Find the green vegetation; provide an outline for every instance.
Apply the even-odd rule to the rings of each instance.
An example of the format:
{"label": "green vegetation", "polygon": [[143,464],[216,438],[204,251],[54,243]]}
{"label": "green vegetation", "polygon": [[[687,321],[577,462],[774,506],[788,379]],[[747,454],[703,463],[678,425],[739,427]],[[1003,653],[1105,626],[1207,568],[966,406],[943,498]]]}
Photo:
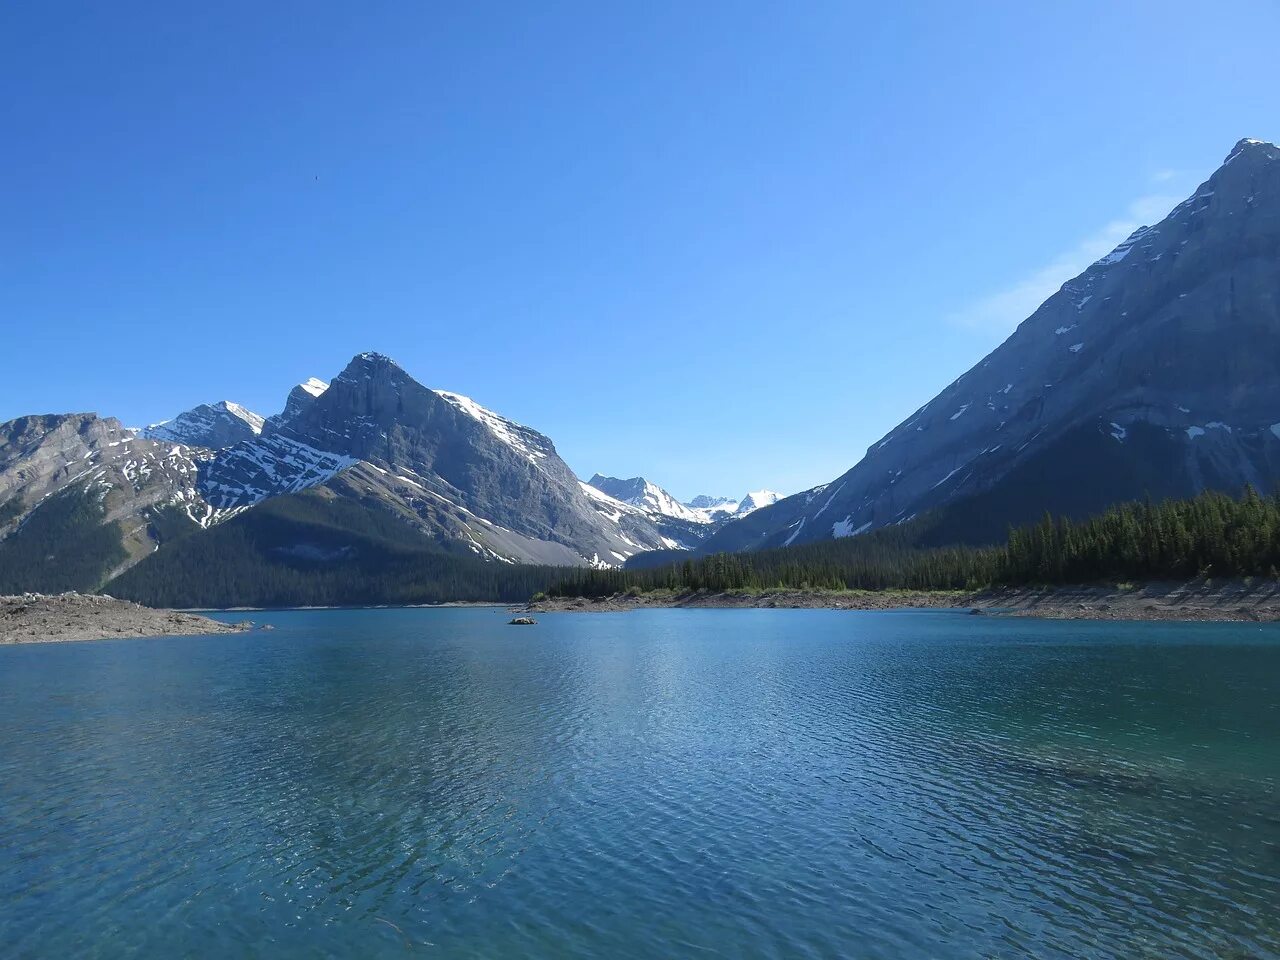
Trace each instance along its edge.
{"label": "green vegetation", "polygon": [[78,489],[67,489],[45,501],[31,512],[19,529],[0,542],[0,595],[34,591],[56,593],[72,590],[85,592],[99,589],[113,569],[127,558],[119,528],[115,523],[104,523],[105,509],[98,500]]}
{"label": "green vegetation", "polygon": [[[1122,505],[1081,523],[1046,516],[1040,523],[1011,530],[1005,544],[991,547],[920,547],[940,529],[932,517],[854,538],[758,552],[678,558],[648,569],[603,570],[489,563],[453,544],[429,538],[382,509],[312,491],[275,498],[205,533],[191,536],[189,522],[157,513],[152,530],[166,546],[105,586],[112,594],[156,606],[259,606],[427,603],[449,601],[521,602],[538,595],[600,597],[623,594],[790,590],[835,591],[959,591],[1001,585],[1106,582],[1130,587],[1134,582],[1202,576],[1280,578],[1280,499],[1247,490],[1239,500],[1212,492],[1187,500]],[[77,492],[51,497],[0,545],[0,592],[95,590],[125,557],[117,524],[103,524],[102,504]]]}
{"label": "green vegetation", "polygon": [[462,601],[522,602],[563,575],[563,569],[488,562],[468,553],[453,552],[387,513],[352,501],[307,492],[273,499],[200,535],[181,537],[110,583],[109,593],[149,605],[191,607],[404,604]]}
{"label": "green vegetation", "polygon": [[1011,530],[1004,546],[923,548],[913,545],[929,534],[930,520],[854,538],[754,553],[722,554],[646,570],[574,570],[547,591],[552,596],[610,596],[631,590],[712,591],[776,589],[867,590],[899,589],[922,590],[974,589],[995,585],[1052,584],[1185,578],[1201,574],[1234,577],[1255,575],[1280,576],[1280,497],[1263,498],[1249,488],[1239,500],[1210,491],[1190,500],[1120,505],[1084,523],[1046,516],[1039,524]]}
{"label": "green vegetation", "polygon": [[1000,553],[996,581],[1003,583],[1078,583],[1104,579],[1124,581],[1186,578],[1202,574],[1219,577],[1280,576],[1280,497],[1263,497],[1249,487],[1239,499],[1208,491],[1193,499],[1122,505],[1081,524],[1046,517],[1039,525],[1012,531],[1007,545]]}
{"label": "green vegetation", "polygon": [[0,505],[0,527],[2,527],[16,518],[22,513],[22,505],[20,497],[14,496],[9,500]]}

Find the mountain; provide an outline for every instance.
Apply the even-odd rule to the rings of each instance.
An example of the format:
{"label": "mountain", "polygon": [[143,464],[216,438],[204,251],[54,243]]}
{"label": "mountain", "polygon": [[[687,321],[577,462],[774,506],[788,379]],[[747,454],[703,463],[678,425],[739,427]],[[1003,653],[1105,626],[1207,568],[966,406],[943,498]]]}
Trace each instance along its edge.
{"label": "mountain", "polygon": [[[269,544],[258,565],[349,556],[336,542],[342,539],[370,565],[383,562],[379,549],[441,552],[495,561],[569,565],[618,565],[637,552],[680,546],[638,509],[589,492],[560,458],[551,440],[458,394],[427,389],[385,356],[368,352],[355,357],[329,385],[313,379],[292,389],[282,412],[265,421],[232,403],[205,405],[139,432],[91,413],[26,417],[0,425],[0,587],[7,589],[96,589],[140,563],[127,582],[144,592],[148,574],[163,580],[201,556],[217,578],[218,556],[245,557],[246,542]],[[263,503],[280,504],[294,497],[302,500],[255,515]],[[208,536],[215,526],[230,532]]]}
{"label": "mountain", "polygon": [[615,513],[622,509],[643,516],[664,538],[664,549],[679,551],[693,549],[710,534],[715,520],[705,512],[692,509],[681,503],[667,491],[642,477],[623,479],[605,476],[597,473],[582,487],[592,500]]}
{"label": "mountain", "polygon": [[138,436],[115,420],[90,413],[26,416],[0,425],[0,594],[38,588],[46,591],[95,588],[187,530],[202,530],[226,516],[205,502],[196,487],[199,469],[210,453]]}
{"label": "mountain", "polygon": [[666,490],[642,477],[621,479],[596,473],[588,482],[589,486],[616,501],[641,510],[667,538],[676,542],[679,549],[694,549],[720,525],[736,517],[742,517],[777,501],[780,495],[769,491],[755,491],[738,500],[703,495],[686,504],[680,502]]}
{"label": "mountain", "polygon": [[794,496],[725,527],[704,545],[705,550],[738,550],[837,538],[927,516],[931,540],[980,542],[1001,539],[1008,525],[1035,519],[1047,510],[1078,518],[1121,500],[1189,495],[1210,488],[1236,493],[1247,483],[1270,492],[1280,478],[1280,187],[1280,151],[1274,144],[1242,139],[1214,174],[1160,223],[1141,228],[1049,298],[1003,344],[871,447],[859,463],[831,483]]}
{"label": "mountain", "polygon": [[736,509],[737,502],[727,497],[704,495],[699,495],[687,502],[687,506],[694,509],[712,509],[732,504],[732,509]]}
{"label": "mountain", "polygon": [[751,491],[743,497],[734,511],[734,517],[743,517],[765,507],[771,506],[781,498],[781,494],[767,490]]}
{"label": "mountain", "polygon": [[272,419],[262,435],[219,452],[201,473],[200,492],[221,509],[248,508],[269,498],[323,485],[334,495],[373,503],[447,547],[465,549],[489,559],[556,564],[618,564],[637,551],[673,545],[640,514],[619,515],[594,503],[558,455],[550,439],[459,394],[425,388],[386,356],[367,352],[356,357],[325,389],[295,388],[283,413]]}
{"label": "mountain", "polygon": [[292,388],[286,399],[284,410],[280,413],[266,419],[263,428],[266,432],[270,432],[282,422],[295,416],[309,405],[329,388],[329,383],[312,377]]}
{"label": "mountain", "polygon": [[264,418],[236,403],[224,400],[214,404],[202,404],[169,420],[150,425],[137,432],[142,438],[212,449],[220,449],[254,437],[263,432]]}
{"label": "mountain", "polygon": [[623,479],[605,476],[597,473],[587,482],[593,487],[620,501],[639,507],[649,513],[694,522],[708,522],[702,515],[679,501],[664,489],[642,477]]}

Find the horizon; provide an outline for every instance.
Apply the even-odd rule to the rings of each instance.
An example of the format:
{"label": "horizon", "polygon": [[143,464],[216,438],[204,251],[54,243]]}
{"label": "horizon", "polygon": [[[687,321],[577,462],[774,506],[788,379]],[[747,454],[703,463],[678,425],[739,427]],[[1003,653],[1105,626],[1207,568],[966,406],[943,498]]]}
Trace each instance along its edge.
{"label": "horizon", "polygon": [[[1263,4],[1236,4],[1258,27],[1242,37],[1226,23],[1201,23],[1191,7],[1098,8],[1081,38],[1063,31],[1079,11],[980,11],[962,24],[913,23],[910,12],[886,12],[869,28],[878,40],[849,63],[847,42],[869,24],[834,5],[779,19],[765,6],[712,8],[696,23],[666,5],[640,13],[560,6],[490,22],[476,12],[308,10],[304,22],[284,7],[252,14],[247,6],[200,11],[8,11],[2,15],[9,87],[32,92],[1,109],[15,145],[4,162],[12,190],[0,239],[0,310],[17,321],[8,341],[16,356],[58,358],[12,370],[0,417],[88,409],[138,427],[223,398],[271,416],[295,382],[333,377],[354,353],[383,351],[428,388],[456,391],[549,437],[577,475],[643,476],[682,499],[769,489],[789,495],[833,480],[860,460],[868,447],[1004,340],[1045,297],[1143,223],[1155,223],[1210,174],[1242,136],[1275,140],[1263,53],[1280,13]],[[1206,63],[1194,77],[1149,70],[1152,60],[1193,41]],[[987,60],[961,55],[1020,29],[1044,41],[1033,50],[993,49]],[[1143,111],[1097,108],[1118,89]],[[919,74],[926,63],[955,81],[943,92]],[[1064,69],[1086,49],[1093,71],[1085,77]]]}

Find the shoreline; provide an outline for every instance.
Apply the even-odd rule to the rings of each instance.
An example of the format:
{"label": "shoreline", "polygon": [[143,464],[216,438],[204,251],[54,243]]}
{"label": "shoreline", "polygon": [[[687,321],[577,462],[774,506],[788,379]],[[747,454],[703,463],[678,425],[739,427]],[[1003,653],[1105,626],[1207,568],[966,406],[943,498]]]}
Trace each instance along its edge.
{"label": "shoreline", "polygon": [[0,596],[0,646],[49,643],[240,633],[253,628],[250,622],[232,624],[177,610],[150,608],[108,596],[65,593],[58,595],[27,594],[12,596]]}
{"label": "shoreline", "polygon": [[642,609],[823,609],[857,611],[925,609],[949,609],[987,616],[1090,620],[1198,622],[1280,622],[1280,583],[1269,580],[1216,580],[1199,578],[1183,582],[1154,582],[1143,584],[1010,587],[973,591],[819,591],[779,590],[763,591],[655,593],[597,598],[548,598],[527,604],[520,612],[625,612]]}
{"label": "shoreline", "polygon": [[513,606],[511,602],[497,601],[445,601],[436,603],[402,604],[344,604],[322,605],[288,605],[275,607],[255,606],[209,607],[186,607],[174,608],[179,612],[199,614],[209,613],[260,612],[350,610],[413,609],[493,608],[508,609]]}

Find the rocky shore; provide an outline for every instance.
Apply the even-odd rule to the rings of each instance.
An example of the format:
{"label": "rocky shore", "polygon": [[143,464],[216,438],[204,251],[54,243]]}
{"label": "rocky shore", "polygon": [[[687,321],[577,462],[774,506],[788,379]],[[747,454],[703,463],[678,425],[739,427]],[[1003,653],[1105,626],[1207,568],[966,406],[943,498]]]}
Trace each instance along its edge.
{"label": "rocky shore", "polygon": [[620,612],[649,608],[755,608],[881,610],[915,608],[950,608],[970,606],[971,594],[962,592],[889,590],[883,591],[822,591],[776,590],[758,592],[738,591],[629,594],[597,599],[575,598],[552,598],[532,602],[525,609],[529,612],[571,611],[576,612]]}
{"label": "rocky shore", "polygon": [[228,624],[197,615],[170,610],[154,609],[107,596],[68,593],[59,595],[26,594],[15,596],[0,596],[0,644],[28,643],[231,633],[250,629],[250,623]]}
{"label": "rocky shore", "polygon": [[1270,580],[1198,580],[1141,584],[1003,588],[978,592],[920,591],[802,591],[798,590],[670,593],[665,592],[594,599],[572,598],[541,599],[528,605],[527,612],[620,612],[651,608],[772,608],[861,610],[949,608],[996,616],[1025,616],[1058,619],[1264,622],[1280,620],[1280,583]]}
{"label": "rocky shore", "polygon": [[1082,586],[1039,588],[1011,588],[985,592],[973,597],[975,607],[1007,614],[1060,619],[1203,621],[1263,622],[1280,620],[1280,583],[1270,579],[1228,580],[1198,578],[1190,581],[1113,586]]}

